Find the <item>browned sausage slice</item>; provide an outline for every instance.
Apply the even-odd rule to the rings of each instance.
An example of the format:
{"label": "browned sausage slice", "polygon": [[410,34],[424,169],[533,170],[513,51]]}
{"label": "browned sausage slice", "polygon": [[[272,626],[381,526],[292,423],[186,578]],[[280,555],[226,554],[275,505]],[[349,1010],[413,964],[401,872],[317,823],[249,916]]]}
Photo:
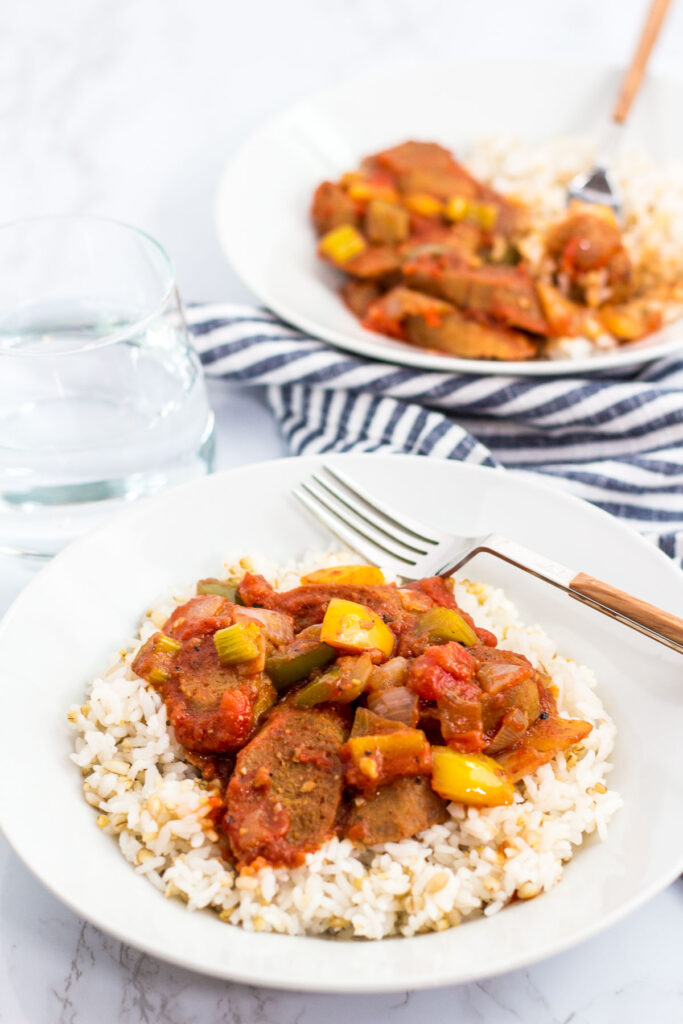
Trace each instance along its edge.
{"label": "browned sausage slice", "polygon": [[305,585],[282,592],[275,592],[262,577],[247,573],[240,584],[239,593],[246,606],[254,605],[282,611],[293,616],[297,632],[322,621],[330,600],[336,597],[368,606],[383,618],[395,631],[406,617],[398,589],[393,584],[376,586],[341,584],[327,585],[317,584]]}
{"label": "browned sausage slice", "polygon": [[317,187],[313,200],[311,214],[316,230],[320,234],[324,234],[336,227],[345,224],[357,224],[358,216],[355,204],[349,195],[340,185],[327,181]]}
{"label": "browned sausage slice", "polygon": [[412,286],[438,296],[471,313],[489,316],[507,326],[516,327],[540,334],[548,333],[548,324],[542,311],[532,278],[524,267],[470,266],[462,265],[457,256],[438,254],[424,254],[404,266],[404,275]]}
{"label": "browned sausage slice", "polygon": [[536,342],[523,333],[500,327],[493,327],[470,319],[455,310],[436,325],[431,325],[420,316],[409,317],[405,324],[406,337],[412,344],[466,358],[479,358],[505,360],[526,360],[534,357],[538,349]]}
{"label": "browned sausage slice", "polygon": [[447,820],[446,802],[433,791],[428,780],[422,777],[396,779],[354,805],[347,820],[346,833],[349,838],[362,841],[369,845],[387,842],[396,842],[415,835],[429,827]]}
{"label": "browned sausage slice", "polygon": [[332,709],[297,709],[283,704],[273,712],[260,732],[239,754],[226,795],[227,809],[223,824],[236,860],[242,867],[260,859],[274,866],[293,866],[303,863],[306,853],[317,848],[332,835],[342,795],[343,773],[339,750],[348,732],[343,717]]}
{"label": "browned sausage slice", "polygon": [[200,635],[187,639],[178,652],[165,652],[157,647],[161,634],[156,633],[140,649],[133,663],[133,670],[157,689],[166,704],[168,714],[179,742],[190,751],[205,753],[219,753],[234,752],[245,744],[258,721],[259,716],[275,699],[275,692],[269,679],[259,670],[248,676],[244,671],[251,663],[240,666],[223,666],[219,661],[212,635]]}

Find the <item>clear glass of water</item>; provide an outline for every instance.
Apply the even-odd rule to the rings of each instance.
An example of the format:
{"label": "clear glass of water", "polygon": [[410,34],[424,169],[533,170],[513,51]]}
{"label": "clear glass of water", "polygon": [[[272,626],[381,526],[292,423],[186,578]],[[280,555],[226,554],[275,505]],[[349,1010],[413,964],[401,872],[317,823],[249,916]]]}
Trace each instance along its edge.
{"label": "clear glass of water", "polygon": [[52,217],[14,222],[0,227],[0,552],[48,558],[80,533],[98,524],[105,515],[135,499],[152,494],[166,486],[191,480],[210,470],[213,456],[213,422],[199,360],[191,347],[171,265],[163,249],[145,233],[117,222],[91,217]]}

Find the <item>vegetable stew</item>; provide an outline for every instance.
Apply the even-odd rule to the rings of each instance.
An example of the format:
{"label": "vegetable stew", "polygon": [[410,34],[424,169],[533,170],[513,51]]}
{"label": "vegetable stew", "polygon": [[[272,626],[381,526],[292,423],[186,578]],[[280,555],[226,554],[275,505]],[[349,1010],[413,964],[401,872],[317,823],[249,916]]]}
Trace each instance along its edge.
{"label": "vegetable stew", "polygon": [[550,681],[522,655],[499,649],[496,638],[457,606],[449,579],[423,579],[404,587],[385,583],[379,569],[366,566],[339,566],[304,577],[301,587],[277,592],[263,578],[249,573],[240,581],[201,580],[195,597],[175,609],[162,628],[140,648],[132,667],[164,698],[169,719],[189,761],[221,789],[213,819],[224,838],[225,854],[241,868],[251,865],[297,865],[335,833],[369,844],[402,840],[446,819],[448,801],[477,807],[512,803],[515,782],[588,736],[590,723],[559,717]]}
{"label": "vegetable stew", "polygon": [[615,345],[643,338],[663,325],[670,290],[664,285],[654,287],[645,268],[633,264],[614,213],[606,207],[576,203],[544,230],[539,252],[525,244],[534,212],[513,197],[502,195],[470,174],[445,148],[434,143],[409,141],[363,159],[359,169],[345,174],[337,181],[324,181],[315,191],[311,211],[321,258],[345,275],[341,293],[346,304],[366,328],[417,346],[459,357],[504,360],[526,360],[544,356],[546,343],[559,338],[583,337],[594,341],[607,337]]}

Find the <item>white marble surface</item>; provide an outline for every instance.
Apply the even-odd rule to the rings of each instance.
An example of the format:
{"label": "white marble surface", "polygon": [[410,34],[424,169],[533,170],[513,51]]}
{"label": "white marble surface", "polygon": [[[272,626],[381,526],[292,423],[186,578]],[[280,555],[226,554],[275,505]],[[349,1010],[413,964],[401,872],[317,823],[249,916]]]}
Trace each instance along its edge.
{"label": "white marble surface", "polygon": [[[212,195],[225,156],[262,120],[294,100],[352,74],[410,59],[483,54],[557,55],[619,62],[631,43],[646,0],[477,0],[251,0],[250,4],[231,0],[29,0],[0,7],[0,220],[44,212],[90,211],[130,220],[157,236],[171,252],[185,299],[249,299],[249,294],[222,261],[212,226]],[[383,1021],[483,1022],[487,1024],[642,1024],[643,1020],[674,1024],[683,1020],[683,882],[676,883],[627,920],[579,948],[534,967],[476,984],[424,993],[350,998],[279,993],[216,982],[166,965],[124,946],[81,921],[42,889],[0,839],[0,1024],[149,1024],[296,1024]],[[212,385],[211,396],[218,416],[218,464],[222,467],[281,455],[284,450],[258,393],[249,395]],[[683,4],[675,6],[653,63],[661,71],[681,74]],[[0,561],[0,612],[31,575],[24,566]],[[3,785],[15,767],[3,766]]]}

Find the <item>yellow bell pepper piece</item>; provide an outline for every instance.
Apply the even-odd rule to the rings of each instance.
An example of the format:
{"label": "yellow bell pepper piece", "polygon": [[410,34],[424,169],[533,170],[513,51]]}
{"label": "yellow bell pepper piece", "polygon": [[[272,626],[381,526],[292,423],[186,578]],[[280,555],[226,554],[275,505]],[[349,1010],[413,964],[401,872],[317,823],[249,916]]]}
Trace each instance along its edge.
{"label": "yellow bell pepper piece", "polygon": [[484,230],[492,230],[498,218],[498,208],[491,204],[483,203],[468,199],[462,196],[453,196],[447,201],[444,213],[447,219],[455,222],[465,220],[475,223]]}
{"label": "yellow bell pepper piece", "polygon": [[446,218],[452,221],[458,221],[463,220],[467,215],[469,206],[469,202],[464,196],[453,196],[447,201],[444,212]]}
{"label": "yellow bell pepper piece", "polygon": [[338,598],[333,598],[328,605],[321,627],[321,641],[333,647],[354,651],[378,651],[387,659],[393,651],[395,640],[391,631],[383,621],[375,612],[363,605]]}
{"label": "yellow bell pepper piece", "polygon": [[498,217],[498,211],[497,207],[491,204],[481,203],[471,203],[470,218],[484,230],[491,231],[494,227]]}
{"label": "yellow bell pepper piece", "polygon": [[506,771],[493,759],[484,755],[464,754],[447,747],[435,746],[432,750],[432,788],[445,799],[472,806],[493,806],[511,804],[514,798],[514,786]]}
{"label": "yellow bell pepper piece", "polygon": [[599,310],[599,317],[607,331],[619,340],[636,340],[648,332],[647,316],[644,315],[643,310],[633,306],[623,305],[625,306],[605,306]]}
{"label": "yellow bell pepper piece", "polygon": [[356,228],[349,224],[343,224],[328,232],[322,237],[319,243],[319,250],[321,254],[327,257],[335,264],[341,266],[360,254],[366,249],[367,244],[363,236]]}
{"label": "yellow bell pepper piece", "polygon": [[429,774],[431,759],[430,746],[423,731],[416,729],[404,728],[389,733],[366,736],[351,737],[342,748],[342,757],[348,764],[346,775],[349,784],[362,788],[370,788],[397,777]]}
{"label": "yellow bell pepper piece", "polygon": [[347,190],[350,197],[355,200],[363,202],[378,199],[390,202],[394,202],[398,200],[398,194],[395,189],[390,186],[377,184],[366,180],[360,179],[350,183]]}
{"label": "yellow bell pepper piece", "polygon": [[347,189],[353,184],[364,180],[362,175],[356,171],[346,172],[339,178],[339,183],[343,188]]}
{"label": "yellow bell pepper piece", "polygon": [[421,216],[428,217],[440,217],[444,211],[444,206],[442,202],[427,193],[412,193],[404,198],[403,202],[406,208],[415,213]]}
{"label": "yellow bell pepper piece", "polygon": [[338,584],[361,585],[382,585],[385,581],[384,575],[378,567],[367,565],[344,565],[320,569],[301,577],[301,583],[306,585],[311,584]]}

